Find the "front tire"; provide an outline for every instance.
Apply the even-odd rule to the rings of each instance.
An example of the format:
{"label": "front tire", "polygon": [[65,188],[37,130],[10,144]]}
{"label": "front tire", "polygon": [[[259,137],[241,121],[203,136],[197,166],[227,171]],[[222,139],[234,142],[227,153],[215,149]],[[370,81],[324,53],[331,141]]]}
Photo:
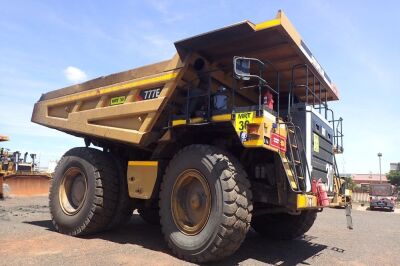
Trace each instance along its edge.
{"label": "front tire", "polygon": [[279,240],[289,240],[297,238],[301,236],[309,230],[312,226],[317,216],[317,212],[313,210],[302,211],[300,215],[292,215],[285,213],[266,214],[258,216],[253,217],[252,224],[253,229],[260,234],[269,238]]}
{"label": "front tire", "polygon": [[78,236],[95,233],[106,229],[112,218],[117,204],[119,187],[118,176],[114,162],[110,156],[100,150],[88,148],[73,148],[66,153],[61,159],[57,166],[52,182],[49,195],[49,206],[53,224],[58,232],[69,235]]}
{"label": "front tire", "polygon": [[239,162],[224,152],[214,147],[206,145],[191,145],[181,150],[170,162],[161,185],[160,200],[160,212],[162,231],[169,246],[177,256],[191,262],[201,263],[219,260],[234,253],[239,247],[246,235],[250,226],[252,206],[252,196],[248,179],[246,174]]}

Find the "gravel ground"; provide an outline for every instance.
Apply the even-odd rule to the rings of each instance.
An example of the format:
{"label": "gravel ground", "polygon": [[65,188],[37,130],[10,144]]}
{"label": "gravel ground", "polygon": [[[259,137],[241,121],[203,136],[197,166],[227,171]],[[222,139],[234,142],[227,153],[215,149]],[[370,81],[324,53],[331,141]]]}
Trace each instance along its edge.
{"label": "gravel ground", "polygon": [[[126,226],[117,230],[83,238],[68,237],[54,232],[48,211],[47,197],[35,197],[33,198],[16,198],[0,201],[0,265],[134,265],[189,265],[189,263],[179,260],[171,255],[158,228],[144,223],[138,215],[134,214],[130,223]],[[287,265],[303,264],[320,265],[399,265],[398,252],[400,248],[400,217],[399,212],[369,211],[364,208],[356,206],[353,212],[354,230],[347,230],[344,210],[336,209],[326,209],[319,214],[316,222],[311,230],[301,239],[290,241],[271,241],[263,238],[251,230],[242,246],[236,253],[219,264],[224,265],[262,265],[266,264]]]}

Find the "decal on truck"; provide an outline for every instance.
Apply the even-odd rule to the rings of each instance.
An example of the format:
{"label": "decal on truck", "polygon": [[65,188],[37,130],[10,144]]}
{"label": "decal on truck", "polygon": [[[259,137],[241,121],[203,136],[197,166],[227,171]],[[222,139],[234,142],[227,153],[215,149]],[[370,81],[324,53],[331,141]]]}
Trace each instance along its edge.
{"label": "decal on truck", "polygon": [[333,166],[330,164],[326,164],[327,178],[327,186],[329,191],[333,191],[333,187],[334,183],[333,184],[334,171]]}
{"label": "decal on truck", "polygon": [[125,102],[126,98],[125,96],[117,96],[119,97],[115,97],[111,98],[110,104],[111,106],[116,105],[123,104]]}
{"label": "decal on truck", "polygon": [[271,146],[278,149],[283,152],[286,152],[286,139],[285,137],[275,133],[271,133],[270,143],[270,147]]}
{"label": "decal on truck", "polygon": [[319,153],[319,137],[315,132],[313,135],[313,144],[314,142],[313,148],[314,152]]}
{"label": "decal on truck", "polygon": [[161,92],[162,88],[156,88],[154,89],[150,89],[142,90],[139,95],[138,100],[148,100],[158,98]]}
{"label": "decal on truck", "polygon": [[254,113],[255,112],[242,112],[244,113],[240,113],[236,114],[235,125],[235,127],[236,131],[241,132],[246,131],[247,129],[247,125],[253,121]]}

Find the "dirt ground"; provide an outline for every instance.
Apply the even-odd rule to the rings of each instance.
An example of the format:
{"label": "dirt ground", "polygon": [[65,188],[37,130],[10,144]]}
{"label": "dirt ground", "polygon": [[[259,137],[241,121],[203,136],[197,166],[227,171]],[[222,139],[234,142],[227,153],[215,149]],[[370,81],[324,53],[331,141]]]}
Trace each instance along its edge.
{"label": "dirt ground", "polygon": [[[83,238],[70,237],[54,232],[48,209],[47,197],[32,197],[30,198],[13,198],[0,201],[0,265],[135,265],[189,265],[189,263],[180,260],[172,256],[165,243],[158,227],[147,224],[135,213],[129,224],[117,230]],[[283,265],[308,264],[315,265],[399,265],[397,256],[400,249],[400,216],[398,212],[370,211],[356,206],[353,212],[354,230],[347,230],[344,210],[336,209],[326,209],[319,214],[316,222],[311,230],[301,239],[290,241],[272,241],[263,238],[256,233],[251,231],[240,249],[232,256],[215,265],[262,265],[266,264]]]}

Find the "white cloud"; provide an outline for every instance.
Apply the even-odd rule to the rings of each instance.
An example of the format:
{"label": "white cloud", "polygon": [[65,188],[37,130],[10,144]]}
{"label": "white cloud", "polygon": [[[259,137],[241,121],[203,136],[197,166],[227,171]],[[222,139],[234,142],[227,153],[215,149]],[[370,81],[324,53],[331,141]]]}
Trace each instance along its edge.
{"label": "white cloud", "polygon": [[64,70],[65,78],[71,82],[76,83],[84,81],[87,79],[87,76],[85,72],[76,67],[72,66],[69,66]]}

